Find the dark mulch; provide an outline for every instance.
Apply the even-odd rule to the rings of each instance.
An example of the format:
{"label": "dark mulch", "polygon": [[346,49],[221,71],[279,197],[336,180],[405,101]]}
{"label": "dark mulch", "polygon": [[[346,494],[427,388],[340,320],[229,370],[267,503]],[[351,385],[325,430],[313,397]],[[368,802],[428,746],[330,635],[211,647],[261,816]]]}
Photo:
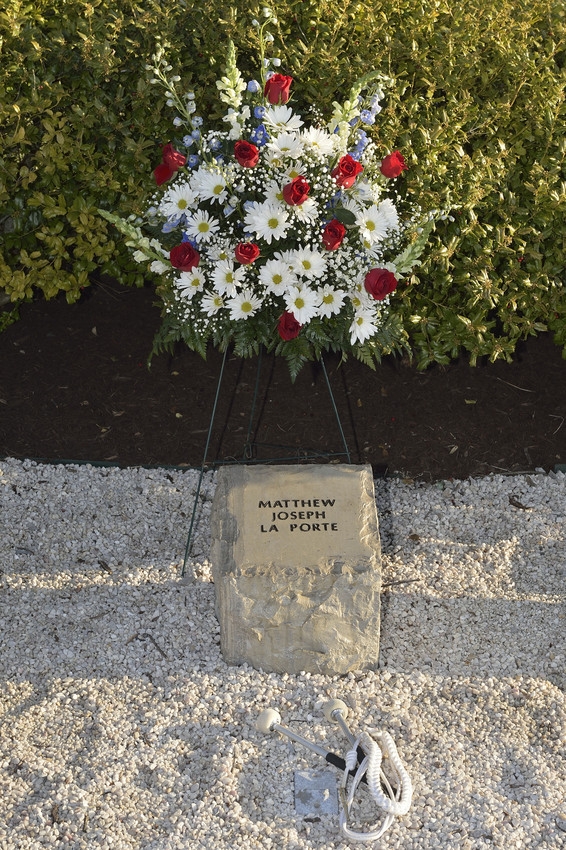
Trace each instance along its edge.
{"label": "dark mulch", "polygon": [[[206,361],[180,345],[173,356],[159,355],[148,370],[146,361],[160,316],[151,289],[125,289],[109,281],[94,283],[77,305],[68,306],[64,300],[36,301],[21,308],[22,319],[0,335],[0,456],[52,460],[113,462],[122,465],[201,465],[222,357],[213,350]],[[386,471],[425,481],[554,467],[566,463],[566,363],[549,335],[544,334],[521,345],[512,364],[501,362],[470,367],[465,360],[419,372],[405,361],[389,357],[375,373],[353,359],[339,367],[337,357],[327,357],[326,368],[353,463],[370,462],[378,474]],[[257,443],[289,446],[295,459],[313,451],[341,453],[343,446],[321,365],[308,365],[292,385],[284,361],[265,355],[261,367],[254,433]],[[210,460],[243,456],[254,392],[258,362],[228,357],[208,456]],[[287,456],[288,450],[257,447],[255,457]]]}

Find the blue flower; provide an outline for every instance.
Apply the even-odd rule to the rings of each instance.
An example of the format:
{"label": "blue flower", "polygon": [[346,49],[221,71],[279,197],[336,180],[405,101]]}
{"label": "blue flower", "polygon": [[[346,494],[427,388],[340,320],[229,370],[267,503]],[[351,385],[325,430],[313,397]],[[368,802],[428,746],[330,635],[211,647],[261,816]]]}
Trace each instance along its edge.
{"label": "blue flower", "polygon": [[375,115],[371,110],[363,109],[360,114],[360,118],[363,124],[367,125],[371,125],[375,123]]}
{"label": "blue flower", "polygon": [[196,140],[200,139],[201,135],[200,130],[196,129],[194,129],[191,133],[192,138]]}
{"label": "blue flower", "polygon": [[212,137],[208,142],[209,149],[213,152],[217,151],[221,148],[221,144],[220,139]]}
{"label": "blue flower", "polygon": [[235,208],[228,204],[224,207],[223,211],[225,216],[227,217],[231,215],[235,210]]}
{"label": "blue flower", "polygon": [[354,148],[350,153],[353,159],[360,161],[359,160],[365,149],[369,143],[369,139],[364,129],[359,129],[357,136],[357,142]]}
{"label": "blue flower", "polygon": [[265,114],[266,110],[267,109],[263,106],[256,106],[254,109],[254,117],[260,120],[262,120]]}
{"label": "blue flower", "polygon": [[203,125],[203,118],[199,116],[195,116],[191,119],[191,123],[193,127],[197,128]]}
{"label": "blue flower", "polygon": [[191,244],[192,247],[196,249],[197,247],[197,241],[193,238],[192,238],[185,232],[182,237],[182,243],[187,243]]}
{"label": "blue flower", "polygon": [[250,140],[259,147],[261,147],[266,144],[269,138],[268,132],[263,124],[260,124],[254,129],[250,135]]}
{"label": "blue flower", "polygon": [[254,94],[260,91],[261,87],[259,83],[254,79],[250,80],[247,84],[247,91]]}
{"label": "blue flower", "polygon": [[189,155],[187,159],[187,163],[190,168],[194,168],[195,167],[199,164],[200,160],[199,156],[192,154],[194,155]]}
{"label": "blue flower", "polygon": [[193,144],[194,140],[191,135],[185,135],[183,138],[183,144],[187,147],[191,147],[189,146]]}
{"label": "blue flower", "polygon": [[172,232],[177,227],[180,222],[181,217],[180,216],[173,219],[169,220],[165,222],[162,226],[162,232],[166,234]]}

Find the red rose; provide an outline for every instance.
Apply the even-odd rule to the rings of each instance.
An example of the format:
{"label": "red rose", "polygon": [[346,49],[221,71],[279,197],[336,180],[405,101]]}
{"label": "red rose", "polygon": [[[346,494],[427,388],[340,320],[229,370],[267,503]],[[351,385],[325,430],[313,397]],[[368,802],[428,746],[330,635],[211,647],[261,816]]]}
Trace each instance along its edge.
{"label": "red rose", "polygon": [[172,169],[176,170],[186,164],[186,157],[182,154],[174,149],[172,144],[168,143],[162,147],[162,161]]}
{"label": "red rose", "polygon": [[235,257],[238,262],[242,264],[249,264],[255,261],[260,256],[260,249],[255,243],[249,242],[238,243],[235,249]]}
{"label": "red rose", "polygon": [[384,158],[381,164],[380,169],[386,178],[394,178],[399,176],[403,170],[409,169],[402,154],[398,151],[394,151]]}
{"label": "red rose", "polygon": [[288,102],[290,94],[290,89],[293,79],[292,77],[283,75],[275,72],[266,82],[264,90],[264,95],[272,105],[283,104]]}
{"label": "red rose", "polygon": [[290,181],[292,182],[283,187],[282,192],[284,200],[290,205],[300,205],[307,199],[310,189],[310,185],[303,176],[299,176]]}
{"label": "red rose", "polygon": [[365,275],[364,285],[367,292],[376,300],[382,300],[396,289],[398,281],[393,273],[383,268],[373,268]]}
{"label": "red rose", "polygon": [[356,179],[357,175],[363,171],[363,166],[349,154],[341,158],[336,166],[331,173],[331,176],[334,177],[339,187],[347,189],[352,187]]}
{"label": "red rose", "polygon": [[154,178],[157,185],[161,185],[172,177],[178,169],[186,164],[186,157],[182,154],[174,149],[171,143],[162,146],[162,163],[156,167],[153,172]]}
{"label": "red rose", "polygon": [[280,317],[278,323],[278,332],[280,337],[285,341],[292,340],[298,336],[302,326],[296,319],[292,313],[285,311]]}
{"label": "red rose", "polygon": [[244,167],[248,168],[252,168],[256,166],[259,160],[259,149],[253,144],[239,139],[234,146],[234,154],[239,164]]}
{"label": "red rose", "polygon": [[166,182],[172,177],[175,172],[174,170],[170,168],[167,164],[162,163],[156,167],[153,172],[153,175],[157,186],[159,186]]}
{"label": "red rose", "polygon": [[182,271],[189,271],[198,265],[200,260],[200,255],[188,241],[172,248],[169,255],[171,263],[174,267]]}
{"label": "red rose", "polygon": [[336,250],[341,244],[346,232],[346,228],[341,222],[336,219],[332,219],[325,227],[322,236],[322,240],[325,246],[329,250]]}

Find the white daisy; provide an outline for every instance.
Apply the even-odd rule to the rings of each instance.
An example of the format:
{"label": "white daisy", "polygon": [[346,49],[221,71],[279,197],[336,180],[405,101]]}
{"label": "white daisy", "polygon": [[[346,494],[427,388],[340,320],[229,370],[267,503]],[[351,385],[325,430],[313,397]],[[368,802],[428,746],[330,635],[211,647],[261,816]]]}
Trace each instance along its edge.
{"label": "white daisy", "polygon": [[294,250],[287,250],[285,251],[277,251],[274,253],[274,257],[279,260],[285,263],[290,270],[292,270],[294,258]]}
{"label": "white daisy", "polygon": [[326,270],[326,260],[323,254],[318,251],[307,248],[292,251],[292,267],[297,275],[310,279],[321,278]]}
{"label": "white daisy", "polygon": [[207,247],[207,254],[209,259],[214,261],[227,260],[234,255],[234,251],[235,245],[225,239],[224,241],[218,240],[213,244]]}
{"label": "white daisy", "polygon": [[296,134],[286,132],[281,134],[268,143],[266,147],[275,158],[289,158],[296,159],[300,157],[303,151],[303,147],[299,138]]}
{"label": "white daisy", "polygon": [[389,199],[384,199],[379,205],[379,213],[385,222],[388,230],[395,231],[399,229],[399,219],[397,211],[393,202]]}
{"label": "white daisy", "polygon": [[371,308],[372,304],[372,300],[371,298],[363,286],[358,284],[349,295],[355,310],[366,310]]}
{"label": "white daisy", "polygon": [[236,294],[237,286],[242,284],[246,275],[246,266],[241,266],[235,267],[232,261],[228,260],[221,260],[215,265],[212,275],[213,284],[220,294],[232,297]]}
{"label": "white daisy", "polygon": [[218,232],[219,226],[219,222],[211,216],[207,211],[198,209],[195,213],[188,217],[185,230],[187,234],[197,240],[197,242],[204,242],[211,238],[214,234]]}
{"label": "white daisy", "polygon": [[264,264],[260,271],[259,278],[259,282],[265,286],[267,291],[279,295],[283,294],[290,287],[297,284],[297,278],[294,273],[290,270],[288,262],[278,259],[271,259]]}
{"label": "white daisy", "polygon": [[383,243],[379,243],[377,242],[372,244],[367,240],[363,240],[363,246],[365,250],[367,258],[374,264],[378,263],[383,266],[383,254],[384,248]]}
{"label": "white daisy", "polygon": [[273,204],[279,204],[283,205],[285,203],[283,196],[282,187],[287,184],[291,180],[284,180],[281,184],[274,180],[270,180],[266,185],[264,190],[266,201]]}
{"label": "white daisy", "polygon": [[354,184],[347,192],[354,197],[360,202],[378,203],[380,192],[380,188],[372,184],[368,181],[362,178],[357,180]]}
{"label": "white daisy", "polygon": [[326,283],[323,287],[317,290],[320,301],[319,309],[318,311],[320,316],[328,318],[339,313],[342,307],[345,297],[345,291],[337,289]]}
{"label": "white daisy", "polygon": [[298,220],[305,223],[314,223],[318,218],[318,205],[314,198],[308,198],[300,205],[293,206],[293,212]]}
{"label": "white daisy", "polygon": [[245,216],[245,228],[255,234],[257,238],[263,238],[269,244],[274,240],[278,240],[284,238],[289,227],[288,215],[284,208],[277,204],[266,202],[260,204],[256,204],[248,210]]}
{"label": "white daisy", "polygon": [[222,296],[216,293],[207,293],[202,297],[201,304],[202,309],[208,317],[212,316],[225,306]]}
{"label": "white daisy", "polygon": [[187,213],[196,201],[196,194],[188,183],[179,183],[170,186],[162,198],[158,208],[159,213],[169,220],[178,218],[180,216]]}
{"label": "white daisy", "polygon": [[360,237],[362,241],[370,246],[383,240],[387,233],[387,225],[384,216],[380,214],[379,208],[376,204],[361,210],[356,217],[356,224],[359,229]]}
{"label": "white daisy", "polygon": [[297,130],[304,124],[300,116],[294,114],[291,108],[285,105],[276,105],[267,108],[263,117],[263,122],[265,125],[286,131],[293,130]]}
{"label": "white daisy", "polygon": [[266,148],[265,150],[264,157],[265,164],[273,170],[277,170],[280,171],[286,168],[288,161],[284,155],[280,151]]}
{"label": "white daisy", "polygon": [[327,132],[315,127],[311,127],[301,131],[300,137],[305,148],[311,149],[322,156],[326,156],[332,154],[335,148],[335,137]]}
{"label": "white daisy", "polygon": [[220,171],[212,170],[201,167],[192,174],[190,185],[194,192],[200,199],[216,201],[223,204],[226,200],[228,195],[226,179]]}
{"label": "white daisy", "polygon": [[190,300],[197,291],[202,291],[205,281],[204,273],[199,268],[194,268],[189,272],[182,272],[176,282],[180,295]]}
{"label": "white daisy", "polygon": [[362,343],[374,335],[377,331],[377,327],[373,321],[375,317],[373,311],[369,309],[362,309],[356,311],[353,321],[349,328],[350,334],[350,341],[352,345],[357,342]]}
{"label": "white daisy", "polygon": [[290,287],[284,295],[284,299],[288,310],[292,313],[297,321],[301,324],[306,324],[317,314],[319,302],[319,296],[317,292],[302,284],[299,285]]}
{"label": "white daisy", "polygon": [[344,196],[340,198],[340,206],[350,211],[356,216],[359,214],[362,208],[358,202],[353,197],[344,195]]}
{"label": "white daisy", "polygon": [[224,304],[230,311],[230,316],[231,320],[246,319],[253,315],[262,305],[262,299],[258,297],[249,289],[237,293]]}

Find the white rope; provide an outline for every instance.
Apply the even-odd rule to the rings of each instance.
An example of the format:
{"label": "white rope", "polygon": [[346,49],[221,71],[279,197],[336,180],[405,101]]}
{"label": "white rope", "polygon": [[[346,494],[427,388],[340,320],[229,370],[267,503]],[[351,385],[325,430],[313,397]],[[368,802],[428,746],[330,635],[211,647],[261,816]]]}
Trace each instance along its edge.
{"label": "white rope", "polygon": [[[412,783],[402,763],[393,739],[388,732],[373,729],[369,733],[363,731],[345,756],[345,766],[340,787],[340,796],[342,807],[340,815],[340,827],[344,836],[353,841],[371,841],[381,838],[397,816],[405,815],[409,810],[412,799]],[[362,832],[351,829],[348,824],[355,794],[364,774],[372,797],[377,806],[385,815],[384,821],[378,829]],[[383,756],[388,757],[396,777],[397,790],[394,794],[390,782],[381,767]],[[358,747],[361,747],[365,755],[352,780],[348,792],[347,788],[350,772],[354,770],[358,757]],[[381,785],[382,781],[387,792],[383,792]]]}

